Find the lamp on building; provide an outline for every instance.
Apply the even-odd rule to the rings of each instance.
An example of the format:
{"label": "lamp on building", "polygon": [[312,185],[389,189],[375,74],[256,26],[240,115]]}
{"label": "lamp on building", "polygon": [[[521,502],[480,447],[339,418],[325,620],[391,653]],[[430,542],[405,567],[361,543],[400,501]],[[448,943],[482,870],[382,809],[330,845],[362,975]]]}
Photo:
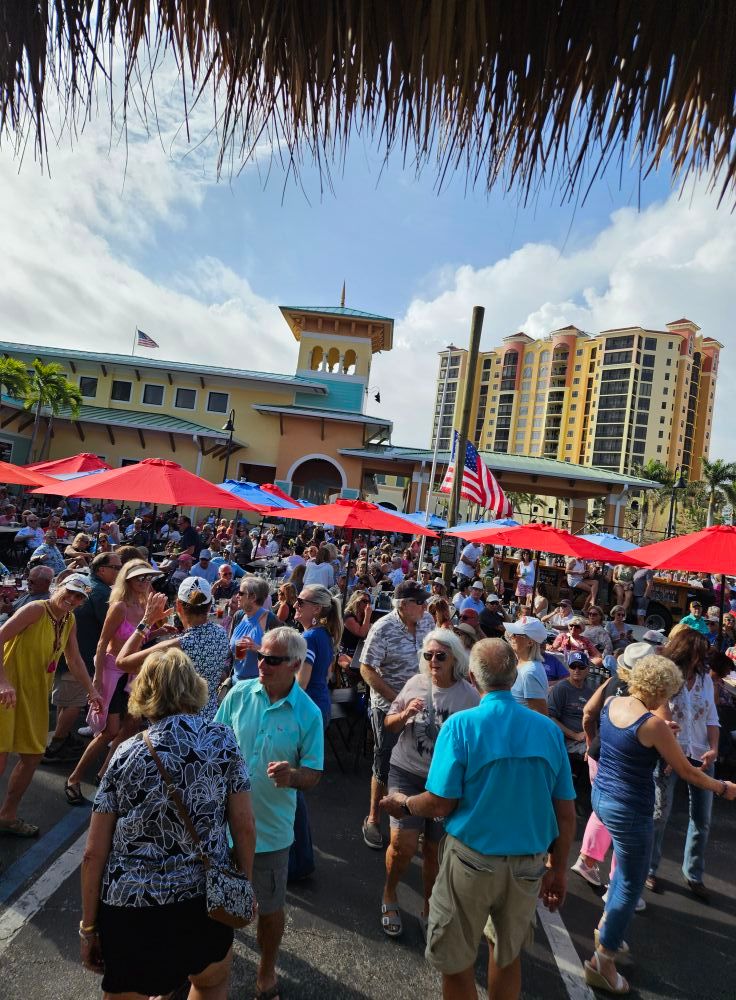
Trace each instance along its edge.
{"label": "lamp on building", "polygon": [[672,488],[669,509],[669,513],[666,538],[671,538],[673,534],[676,503],[677,491],[686,488],[688,484],[686,478],[677,464],[674,475],[675,479]]}
{"label": "lamp on building", "polygon": [[[228,433],[227,451],[226,451],[223,481],[227,481],[228,477],[230,456],[232,447],[232,443],[235,426],[235,409],[231,409],[226,422],[221,429]],[[218,509],[217,516],[218,523],[219,521],[222,509]]]}
{"label": "lamp on building", "polygon": [[369,391],[375,390],[373,397],[376,402],[380,404],[381,400],[380,389],[366,385],[365,390],[365,394],[367,395]]}

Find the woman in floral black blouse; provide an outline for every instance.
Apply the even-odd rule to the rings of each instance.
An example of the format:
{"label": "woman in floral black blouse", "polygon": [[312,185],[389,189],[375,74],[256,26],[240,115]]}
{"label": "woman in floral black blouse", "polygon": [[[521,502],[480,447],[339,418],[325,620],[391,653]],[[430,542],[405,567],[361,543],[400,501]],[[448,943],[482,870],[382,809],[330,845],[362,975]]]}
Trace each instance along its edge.
{"label": "woman in floral black blouse", "polygon": [[[102,988],[107,995],[165,996],[189,981],[209,995],[226,997],[232,957],[233,930],[207,916],[204,866],[140,733],[117,748],[97,793],[82,868],[81,954],[84,966],[103,974]],[[237,866],[251,878],[255,843],[255,830],[247,768],[231,728],[204,720],[200,712],[207,699],[207,686],[181,649],[153,650],[147,657],[133,685],[129,705],[130,714],[150,720],[149,737],[183,800],[207,854],[213,863],[226,864],[228,855],[227,826],[232,835]]]}

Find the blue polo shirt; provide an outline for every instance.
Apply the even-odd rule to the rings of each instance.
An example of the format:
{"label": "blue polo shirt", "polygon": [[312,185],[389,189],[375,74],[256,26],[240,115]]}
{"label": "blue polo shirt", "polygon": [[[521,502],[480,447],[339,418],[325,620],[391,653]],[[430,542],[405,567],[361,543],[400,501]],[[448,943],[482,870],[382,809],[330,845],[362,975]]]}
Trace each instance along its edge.
{"label": "blue polo shirt", "polygon": [[438,737],[426,785],[427,790],[440,797],[458,800],[457,807],[445,821],[446,831],[477,852],[488,855],[519,855],[544,853],[557,836],[558,828],[552,799],[571,800],[575,798],[570,766],[561,731],[549,718],[516,703],[509,691],[495,691],[484,695],[478,707],[456,713],[444,722]]}
{"label": "blue polo shirt", "polygon": [[296,789],[277,788],[267,774],[267,767],[270,762],[288,761],[291,767],[307,767],[321,772],[324,762],[323,720],[320,710],[295,681],[287,696],[272,704],[258,678],[236,683],[218,709],[215,720],[232,728],[247,764],[251,780],[251,795],[256,824],[256,853],[281,850],[290,846],[294,839],[293,830],[296,806]]}

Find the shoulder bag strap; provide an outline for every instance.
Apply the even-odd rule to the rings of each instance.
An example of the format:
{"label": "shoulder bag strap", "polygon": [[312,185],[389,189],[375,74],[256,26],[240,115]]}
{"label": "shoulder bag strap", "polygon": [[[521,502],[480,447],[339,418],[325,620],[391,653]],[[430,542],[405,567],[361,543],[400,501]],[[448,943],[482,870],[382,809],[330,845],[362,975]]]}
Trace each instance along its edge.
{"label": "shoulder bag strap", "polygon": [[429,693],[428,716],[428,722],[430,726],[433,726],[435,722],[435,708],[433,698],[433,688],[431,676],[429,677]]}
{"label": "shoulder bag strap", "polygon": [[179,792],[174,785],[168,773],[164,767],[150,739],[148,732],[143,732],[143,739],[165,784],[169,796],[173,801],[191,839],[198,850],[205,869],[209,864],[209,860],[203,852],[201,839],[198,834]]}

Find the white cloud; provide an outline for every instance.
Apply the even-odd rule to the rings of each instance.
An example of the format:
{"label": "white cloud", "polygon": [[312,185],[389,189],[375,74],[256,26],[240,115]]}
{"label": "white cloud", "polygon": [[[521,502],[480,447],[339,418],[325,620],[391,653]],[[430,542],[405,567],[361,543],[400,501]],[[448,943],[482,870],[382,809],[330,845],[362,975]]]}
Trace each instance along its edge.
{"label": "white cloud", "polygon": [[427,446],[430,429],[439,351],[450,342],[467,347],[473,305],[486,306],[482,347],[487,350],[501,342],[501,338],[522,329],[535,338],[570,323],[590,332],[634,324],[662,330],[665,323],[686,316],[698,324],[704,333],[724,343],[711,456],[736,460],[736,440],[730,429],[726,386],[736,381],[735,339],[731,328],[733,275],[736,271],[736,229],[731,213],[701,191],[688,200],[672,197],[641,212],[626,208],[612,214],[608,225],[590,241],[567,252],[548,244],[529,244],[485,268],[458,267],[450,281],[445,274],[442,292],[433,299],[414,299],[396,326],[396,350],[376,360],[372,380],[381,387],[385,410],[395,418],[395,442]]}

